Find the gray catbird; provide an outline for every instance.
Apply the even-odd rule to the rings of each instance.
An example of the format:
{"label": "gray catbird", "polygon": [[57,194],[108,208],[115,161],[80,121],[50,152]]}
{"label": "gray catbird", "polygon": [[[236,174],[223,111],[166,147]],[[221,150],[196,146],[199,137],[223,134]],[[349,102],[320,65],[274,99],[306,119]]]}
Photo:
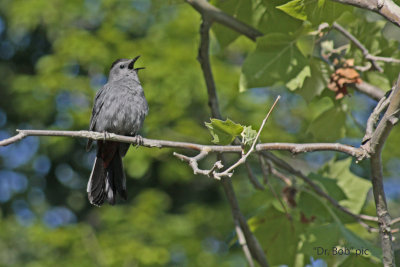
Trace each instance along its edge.
{"label": "gray catbird", "polygon": [[[112,64],[109,75],[108,81],[96,94],[90,122],[90,130],[93,131],[123,135],[134,136],[138,133],[148,112],[148,105],[144,95],[144,92],[138,77],[138,70],[142,68],[134,68],[134,65],[139,56],[131,60],[127,59],[118,59]],[[110,141],[100,141],[97,141],[97,154],[87,186],[88,197],[91,204],[98,206],[102,205],[106,199],[112,205],[114,205],[117,191],[122,198],[126,199],[126,179],[123,169],[122,158],[126,153],[129,148],[129,144]],[[88,140],[87,151],[91,146],[92,140]]]}

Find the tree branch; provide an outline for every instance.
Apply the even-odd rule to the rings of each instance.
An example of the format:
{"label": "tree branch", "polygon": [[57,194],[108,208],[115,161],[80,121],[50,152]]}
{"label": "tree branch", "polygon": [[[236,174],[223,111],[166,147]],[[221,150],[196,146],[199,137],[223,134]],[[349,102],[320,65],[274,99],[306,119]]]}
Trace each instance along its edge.
{"label": "tree branch", "polygon": [[[400,114],[400,73],[395,87],[393,90],[390,101],[386,111],[372,135],[369,141],[363,145],[371,156],[371,169],[373,189],[374,196],[379,224],[381,241],[381,245],[383,253],[383,262],[384,266],[395,266],[394,257],[394,251],[392,241],[391,227],[392,221],[387,206],[386,198],[383,185],[383,179],[381,155],[385,142],[394,125],[398,122]],[[377,111],[383,110],[383,108],[376,107]],[[376,116],[373,111],[372,116]]]}
{"label": "tree branch", "polygon": [[260,183],[254,174],[249,163],[247,161],[245,164],[249,180],[254,187],[255,189],[260,190],[265,190],[264,186]]}
{"label": "tree branch", "polygon": [[352,87],[356,90],[368,96],[377,101],[379,101],[385,94],[385,92],[380,88],[370,84],[364,81],[360,82],[362,83],[358,83],[350,84],[351,88]]}
{"label": "tree branch", "polygon": [[[151,148],[173,148],[200,151],[198,155],[194,157],[190,157],[176,153],[173,154],[184,161],[188,162],[196,174],[201,174],[207,176],[212,176],[212,172],[222,168],[221,162],[217,161],[210,170],[202,170],[198,168],[198,161],[202,160],[210,153],[242,153],[242,147],[238,145],[232,146],[203,145],[194,143],[178,142],[171,141],[150,139],[138,137],[123,136],[110,133],[104,136],[104,133],[87,131],[68,131],[46,130],[16,130],[20,133],[12,137],[0,141],[0,146],[6,146],[19,141],[29,136],[51,136],[66,137],[89,138],[96,140],[118,141]],[[272,143],[264,143],[255,146],[255,150],[262,153],[268,159],[281,168],[295,175],[308,178],[298,171],[292,168],[291,166],[267,151],[272,150],[286,150],[293,153],[318,151],[323,150],[333,150],[342,152],[356,157],[364,154],[363,149],[340,144],[321,143],[311,144]],[[364,215],[359,218],[370,221],[377,221],[376,217]],[[399,223],[400,218],[396,218],[390,224]],[[289,185],[292,183],[285,177],[284,182]],[[257,188],[264,189],[258,182]],[[264,164],[262,164],[263,172],[266,172]],[[272,174],[277,175],[273,170]]]}
{"label": "tree branch", "polygon": [[256,38],[263,35],[260,31],[238,20],[232,16],[225,13],[216,7],[210,4],[204,0],[186,0],[187,4],[188,3],[194,8],[202,15],[204,24],[204,20],[209,21],[209,23],[216,22],[221,24],[237,32],[246,36],[255,42]]}
{"label": "tree branch", "polygon": [[[14,136],[7,139],[1,140],[0,142],[0,146],[6,146],[19,141],[23,139],[28,136],[30,135],[23,132],[19,132],[18,134]],[[19,131],[18,129],[17,131]]]}
{"label": "tree branch", "polygon": [[198,60],[201,66],[203,74],[207,89],[208,97],[208,104],[211,110],[212,117],[221,119],[222,117],[220,113],[217,94],[214,80],[213,75],[211,69],[209,58],[209,31],[212,23],[210,20],[203,17],[203,20],[200,27],[200,44],[198,54]]}
{"label": "tree branch", "polygon": [[203,170],[198,168],[198,161],[202,159],[208,155],[209,151],[208,149],[203,149],[198,155],[194,157],[190,157],[174,152],[173,155],[184,161],[188,162],[190,167],[193,169],[194,174],[201,174],[210,177],[212,177],[219,180],[219,178],[215,176],[215,173],[217,169],[219,169],[223,168],[221,161],[218,161],[214,163],[213,167],[209,170]]}
{"label": "tree branch", "polygon": [[370,115],[367,121],[366,132],[364,138],[363,136],[362,144],[365,144],[365,147],[364,147],[367,151],[371,149],[369,148],[370,144],[371,143],[367,143],[371,138],[373,134],[375,129],[375,125],[377,124],[380,117],[380,115],[388,106],[390,102],[390,98],[392,90],[388,92],[388,96],[385,96],[381,98],[381,99],[376,106],[373,111]]}
{"label": "tree branch", "polygon": [[[95,140],[115,141],[133,144],[151,148],[173,148],[200,151],[206,151],[209,153],[241,153],[243,148],[239,145],[230,145],[226,146],[214,145],[206,145],[194,143],[163,140],[151,139],[118,135],[111,133],[106,134],[98,132],[86,131],[69,131],[47,130],[16,130],[20,133],[12,137],[0,141],[0,146],[6,146],[21,140],[29,136],[52,136],[65,137],[88,138]],[[363,148],[358,148],[348,145],[336,143],[310,143],[306,144],[286,143],[262,143],[255,146],[255,151],[279,150],[288,151],[294,154],[317,151],[335,151],[344,153],[357,158],[361,158],[366,156],[365,152]]]}
{"label": "tree branch", "polygon": [[397,5],[391,0],[334,0],[332,1],[338,2],[344,4],[352,5],[357,7],[369,10],[379,14],[384,17],[388,20],[400,27],[400,7]]}

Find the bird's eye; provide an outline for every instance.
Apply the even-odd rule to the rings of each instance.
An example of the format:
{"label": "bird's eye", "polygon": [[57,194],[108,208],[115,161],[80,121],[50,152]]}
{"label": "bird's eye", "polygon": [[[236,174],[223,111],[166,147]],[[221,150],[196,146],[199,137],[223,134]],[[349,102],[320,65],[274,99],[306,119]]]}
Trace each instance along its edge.
{"label": "bird's eye", "polygon": [[120,69],[122,69],[126,67],[124,65],[120,65]]}

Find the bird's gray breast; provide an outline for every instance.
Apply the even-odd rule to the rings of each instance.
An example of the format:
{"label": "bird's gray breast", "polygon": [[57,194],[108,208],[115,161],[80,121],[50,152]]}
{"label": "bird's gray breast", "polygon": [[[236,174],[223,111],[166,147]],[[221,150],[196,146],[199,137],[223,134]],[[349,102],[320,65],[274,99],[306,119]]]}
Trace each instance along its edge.
{"label": "bird's gray breast", "polygon": [[102,94],[102,99],[98,100],[102,102],[101,108],[98,114],[94,131],[104,132],[103,131],[124,135],[135,135],[142,126],[143,122],[148,111],[148,107],[141,84],[133,80],[122,80],[106,84],[104,94]]}

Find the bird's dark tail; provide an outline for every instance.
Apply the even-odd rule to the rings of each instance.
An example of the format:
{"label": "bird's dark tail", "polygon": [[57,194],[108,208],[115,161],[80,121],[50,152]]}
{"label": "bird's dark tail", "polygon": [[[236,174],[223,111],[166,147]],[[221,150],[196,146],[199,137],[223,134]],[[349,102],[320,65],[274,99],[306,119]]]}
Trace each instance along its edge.
{"label": "bird's dark tail", "polygon": [[110,205],[114,206],[117,192],[122,198],[126,200],[126,178],[123,169],[122,159],[118,142],[108,142],[98,141],[98,147],[97,154],[89,180],[87,188],[88,196],[90,203],[97,206],[101,206],[106,199]]}

